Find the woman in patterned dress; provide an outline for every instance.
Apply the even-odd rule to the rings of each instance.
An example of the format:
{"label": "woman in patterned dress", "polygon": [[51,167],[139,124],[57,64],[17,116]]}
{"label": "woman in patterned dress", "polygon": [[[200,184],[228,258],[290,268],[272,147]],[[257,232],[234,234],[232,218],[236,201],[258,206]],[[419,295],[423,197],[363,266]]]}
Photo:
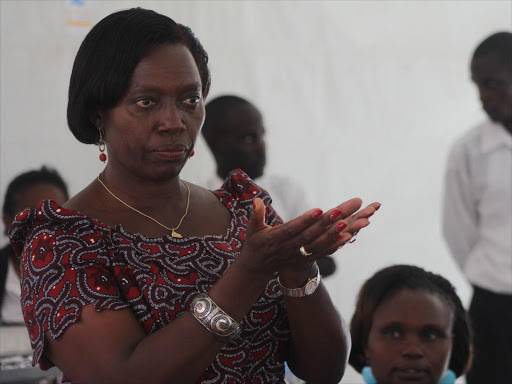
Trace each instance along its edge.
{"label": "woman in patterned dress", "polygon": [[207,54],[189,29],[153,11],[138,8],[114,13],[98,23],[87,35],[75,59],[69,90],[68,121],[72,133],[83,143],[99,144],[102,160],[107,160],[103,150],[106,144],[108,159],[103,173],[61,207],[53,201],[42,201],[37,208],[18,214],[10,234],[22,264],[22,308],[34,351],[34,362],[46,368],[56,364],[65,374],[64,382],[91,383],[283,383],[285,360],[297,376],[312,382],[338,382],[342,377],[348,356],[350,339],[344,321],[337,312],[319,278],[315,260],[331,254],[369,223],[368,218],[381,206],[377,202],[361,210],[361,199],[352,199],[326,212],[314,208],[284,225],[273,209],[269,195],[240,170],[233,171],[219,190],[213,192],[180,180],[180,172],[191,155],[204,118],[204,103],[210,84]]}

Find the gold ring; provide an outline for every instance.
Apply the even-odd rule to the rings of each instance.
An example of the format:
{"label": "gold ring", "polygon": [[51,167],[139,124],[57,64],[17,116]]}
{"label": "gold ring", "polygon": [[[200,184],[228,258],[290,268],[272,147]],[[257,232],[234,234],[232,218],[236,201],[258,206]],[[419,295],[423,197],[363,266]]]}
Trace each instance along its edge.
{"label": "gold ring", "polygon": [[304,246],[301,246],[299,249],[299,250],[302,255],[302,256],[307,257],[311,255],[312,255],[312,253],[308,253],[305,249]]}

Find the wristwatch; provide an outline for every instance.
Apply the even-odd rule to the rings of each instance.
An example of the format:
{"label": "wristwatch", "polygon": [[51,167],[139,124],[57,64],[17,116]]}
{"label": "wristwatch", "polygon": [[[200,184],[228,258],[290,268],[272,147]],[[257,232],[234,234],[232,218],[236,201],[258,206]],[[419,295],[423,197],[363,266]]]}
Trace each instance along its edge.
{"label": "wristwatch", "polygon": [[316,290],[319,285],[321,280],[321,275],[319,269],[317,265],[317,275],[309,279],[303,287],[297,288],[288,288],[283,286],[280,282],[278,276],[278,282],[280,286],[282,292],[284,296],[293,297],[297,298],[307,296],[313,294]]}

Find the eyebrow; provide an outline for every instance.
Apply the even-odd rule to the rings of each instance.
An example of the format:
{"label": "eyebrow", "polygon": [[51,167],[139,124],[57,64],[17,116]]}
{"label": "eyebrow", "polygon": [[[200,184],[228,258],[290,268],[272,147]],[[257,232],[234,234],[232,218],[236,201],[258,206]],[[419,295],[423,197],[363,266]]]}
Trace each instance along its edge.
{"label": "eyebrow", "polygon": [[[151,85],[140,83],[134,85],[130,93],[135,92],[147,91],[151,91],[155,92],[160,90],[163,87],[160,85]],[[196,91],[201,90],[202,86],[203,85],[199,82],[195,82],[193,83],[185,84],[179,88],[182,88],[182,91]]]}
{"label": "eyebrow", "polygon": [[446,331],[444,327],[445,326],[443,326],[436,324],[426,324],[421,327],[424,329],[435,330],[444,332]]}
{"label": "eyebrow", "polygon": [[[403,327],[406,325],[402,322],[398,321],[393,321],[382,324],[378,324],[379,328],[398,327]],[[431,323],[427,323],[429,324],[423,324],[422,323],[421,328],[433,328],[437,329],[444,330],[444,329],[443,325],[439,324]]]}
{"label": "eyebrow", "polygon": [[397,327],[402,327],[405,325],[402,322],[394,321],[386,323],[382,324],[379,324],[379,326],[382,330],[382,328]]}

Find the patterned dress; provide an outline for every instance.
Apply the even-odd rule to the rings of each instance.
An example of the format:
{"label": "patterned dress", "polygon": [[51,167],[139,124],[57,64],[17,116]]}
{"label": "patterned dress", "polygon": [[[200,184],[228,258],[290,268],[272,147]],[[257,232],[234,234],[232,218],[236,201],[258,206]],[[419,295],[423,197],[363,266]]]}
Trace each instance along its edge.
{"label": "patterned dress", "polygon": [[[91,303],[97,311],[129,308],[148,335],[156,332],[187,311],[193,298],[199,293],[208,292],[239,254],[245,240],[246,226],[254,198],[261,197],[266,206],[266,223],[273,226],[280,224],[280,219],[272,208],[270,196],[239,169],[230,173],[223,186],[213,193],[231,213],[231,222],[226,234],[178,239],[167,235],[160,238],[151,238],[126,232],[121,225],[110,227],[77,211],[60,207],[53,201],[42,201],[37,208],[24,210],[15,219],[10,234],[13,245],[21,261],[22,308],[33,350],[33,364],[39,363],[44,370],[54,365],[44,354],[46,332],[56,339],[78,320],[83,307]],[[283,383],[285,350],[290,338],[290,333],[282,295],[274,278],[267,284],[266,288],[242,322],[241,337],[223,347],[213,362],[199,378],[197,383]]]}

